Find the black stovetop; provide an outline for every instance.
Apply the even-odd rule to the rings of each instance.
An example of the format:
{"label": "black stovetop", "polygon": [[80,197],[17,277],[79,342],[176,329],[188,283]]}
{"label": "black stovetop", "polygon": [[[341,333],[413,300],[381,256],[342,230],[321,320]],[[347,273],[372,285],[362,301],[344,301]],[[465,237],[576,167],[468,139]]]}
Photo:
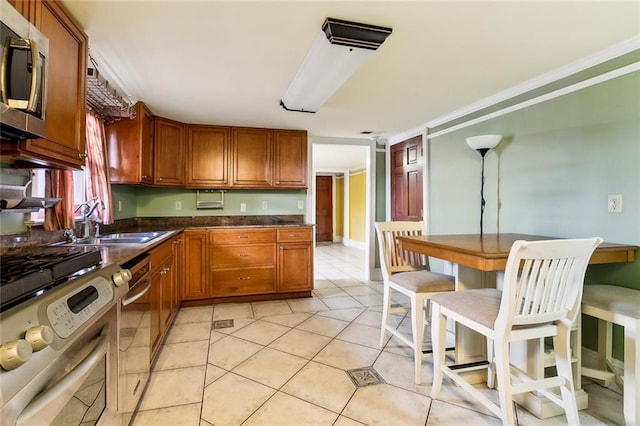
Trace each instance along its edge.
{"label": "black stovetop", "polygon": [[5,254],[0,257],[0,312],[32,298],[45,291],[68,281],[73,275],[101,263],[101,256],[99,251],[78,247],[37,247],[27,253],[23,252],[10,254]]}

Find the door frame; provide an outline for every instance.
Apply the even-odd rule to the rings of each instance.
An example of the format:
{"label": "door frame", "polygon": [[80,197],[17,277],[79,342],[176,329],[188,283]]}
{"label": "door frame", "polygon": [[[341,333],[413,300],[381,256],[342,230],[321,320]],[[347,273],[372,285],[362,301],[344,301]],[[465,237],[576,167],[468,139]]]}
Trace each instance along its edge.
{"label": "door frame", "polygon": [[[313,145],[319,144],[332,145],[349,145],[362,146],[367,148],[365,169],[367,174],[366,195],[366,214],[365,221],[366,225],[365,240],[365,263],[363,266],[365,269],[365,280],[369,281],[371,276],[372,269],[375,265],[375,232],[374,223],[376,202],[375,197],[376,192],[375,188],[376,166],[376,142],[372,140],[341,138],[309,137],[309,165],[310,163],[308,180],[311,184],[311,190],[307,195],[307,205],[310,206],[307,212],[310,223],[315,223],[315,201],[316,191],[315,178],[316,174],[331,173],[345,173],[345,170],[340,169],[328,170],[317,170],[313,160]],[[345,217],[344,225],[345,229],[349,221]],[[345,188],[345,198],[349,189]],[[348,181],[345,177],[345,185],[346,187]],[[347,169],[346,176],[350,173]]]}

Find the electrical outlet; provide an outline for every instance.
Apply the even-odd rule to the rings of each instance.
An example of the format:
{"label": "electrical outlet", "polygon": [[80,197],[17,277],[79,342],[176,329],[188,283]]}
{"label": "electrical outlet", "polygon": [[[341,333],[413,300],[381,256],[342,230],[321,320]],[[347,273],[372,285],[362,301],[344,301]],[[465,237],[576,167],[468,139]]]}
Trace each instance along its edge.
{"label": "electrical outlet", "polygon": [[240,203],[240,212],[246,212],[246,203]]}
{"label": "electrical outlet", "polygon": [[302,200],[298,200],[297,203],[297,208],[301,210],[304,209],[304,201]]}
{"label": "electrical outlet", "polygon": [[118,211],[121,212],[122,210],[122,201],[120,200],[118,200]]}
{"label": "electrical outlet", "polygon": [[262,209],[264,210],[268,209],[268,201],[263,201],[262,204]]}
{"label": "electrical outlet", "polygon": [[608,196],[608,212],[611,213],[622,213],[622,195],[618,194],[611,194],[609,195]]}
{"label": "electrical outlet", "polygon": [[181,201],[175,201],[175,210],[181,210]]}

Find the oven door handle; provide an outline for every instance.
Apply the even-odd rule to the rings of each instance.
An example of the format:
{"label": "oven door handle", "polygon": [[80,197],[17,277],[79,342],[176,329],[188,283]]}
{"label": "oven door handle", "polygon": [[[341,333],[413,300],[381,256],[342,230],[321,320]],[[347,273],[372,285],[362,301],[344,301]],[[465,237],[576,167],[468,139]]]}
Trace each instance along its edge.
{"label": "oven door handle", "polygon": [[96,344],[92,351],[70,372],[59,381],[52,387],[39,395],[27,405],[17,419],[16,426],[29,425],[49,425],[61,411],[86,379],[90,375],[94,368],[104,357],[108,353],[109,347],[109,341],[110,327],[107,323],[103,328]]}
{"label": "oven door handle", "polygon": [[142,281],[135,284],[130,291],[146,282],[145,287],[142,291],[129,298],[125,297],[122,301],[122,306],[127,306],[132,303],[144,296],[150,290],[152,282],[150,278],[146,278],[146,279]]}

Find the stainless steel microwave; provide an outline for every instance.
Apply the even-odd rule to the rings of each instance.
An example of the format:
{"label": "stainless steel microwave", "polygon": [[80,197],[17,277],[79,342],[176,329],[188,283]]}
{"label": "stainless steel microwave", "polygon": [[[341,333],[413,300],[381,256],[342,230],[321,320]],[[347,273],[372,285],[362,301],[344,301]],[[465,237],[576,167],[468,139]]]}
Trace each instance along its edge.
{"label": "stainless steel microwave", "polygon": [[47,67],[49,40],[29,22],[12,6],[5,0],[0,0],[0,17],[1,21],[0,38],[0,89],[1,93],[0,126],[3,139],[45,138],[45,106]]}

